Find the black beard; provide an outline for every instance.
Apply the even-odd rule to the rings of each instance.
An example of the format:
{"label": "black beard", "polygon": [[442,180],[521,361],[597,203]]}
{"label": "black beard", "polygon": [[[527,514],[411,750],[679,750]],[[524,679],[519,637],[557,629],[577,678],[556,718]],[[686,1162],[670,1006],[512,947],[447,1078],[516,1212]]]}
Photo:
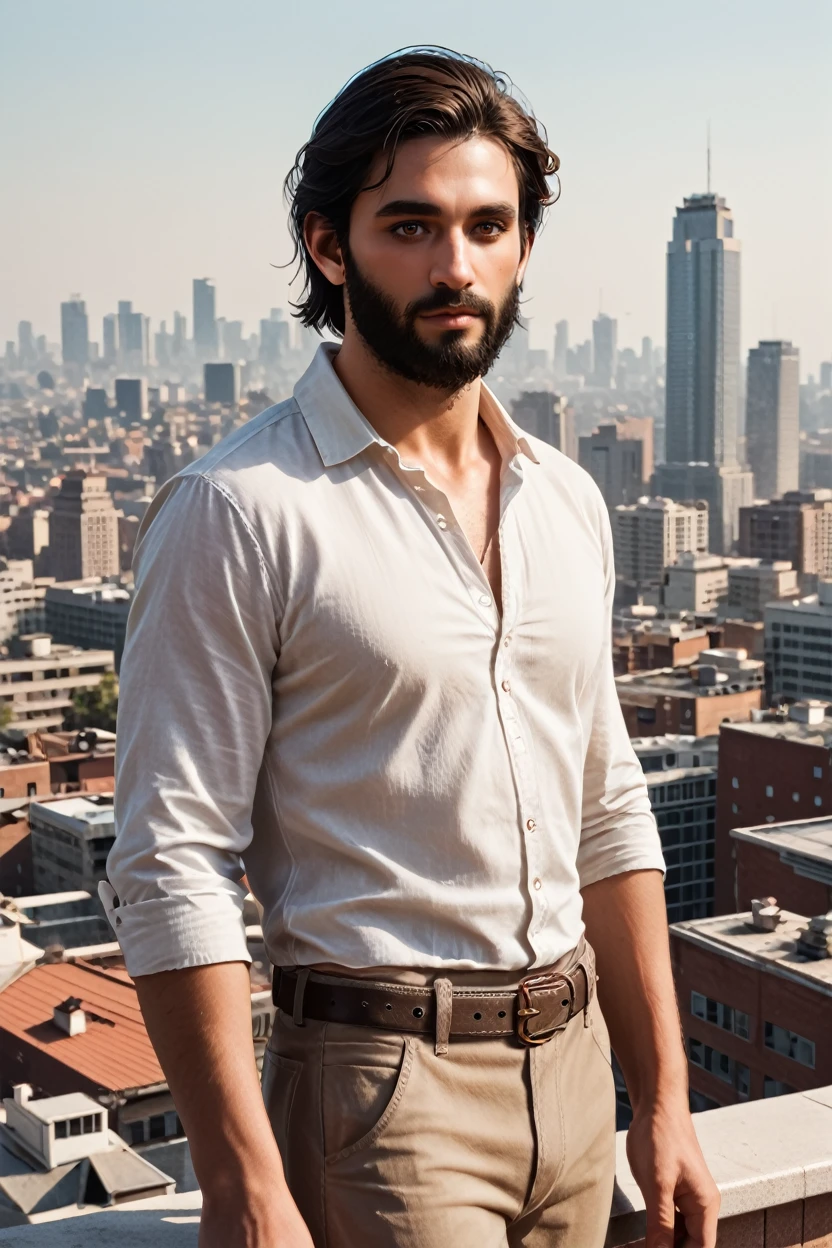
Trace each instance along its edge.
{"label": "black beard", "polygon": [[[514,282],[500,307],[467,291],[454,292],[437,289],[430,295],[412,302],[400,314],[391,298],[361,275],[348,249],[344,248],[343,253],[349,309],[358,333],[383,366],[409,381],[451,393],[460,390],[488,372],[517,323],[520,291]],[[464,330],[445,330],[436,344],[426,343],[414,328],[418,313],[440,309],[469,310],[483,317],[484,329],[478,341],[470,346],[463,341]]]}

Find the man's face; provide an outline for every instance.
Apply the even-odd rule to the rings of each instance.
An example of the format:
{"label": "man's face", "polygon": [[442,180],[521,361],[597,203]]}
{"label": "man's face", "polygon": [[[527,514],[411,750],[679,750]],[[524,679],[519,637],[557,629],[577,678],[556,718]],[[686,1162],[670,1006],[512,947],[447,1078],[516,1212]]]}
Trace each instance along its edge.
{"label": "man's face", "polygon": [[[348,244],[342,247],[345,275],[347,316],[378,359],[395,373],[421,384],[453,392],[487,372],[512,329],[518,306],[519,288],[529,251],[520,219],[518,178],[507,151],[493,139],[474,137],[457,143],[428,137],[407,141],[398,149],[391,177],[377,189],[361,192],[352,208]],[[368,186],[384,173],[381,159],[368,177]]]}

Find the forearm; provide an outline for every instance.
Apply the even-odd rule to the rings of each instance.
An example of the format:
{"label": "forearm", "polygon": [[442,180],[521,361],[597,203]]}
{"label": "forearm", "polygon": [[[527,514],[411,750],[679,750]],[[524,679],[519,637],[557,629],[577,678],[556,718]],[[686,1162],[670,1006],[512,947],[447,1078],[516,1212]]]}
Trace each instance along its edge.
{"label": "forearm", "polygon": [[195,1172],[203,1192],[221,1196],[229,1189],[250,1190],[254,1183],[285,1187],[281,1161],[264,1106],[256,1069],[251,1027],[250,984],[246,963],[229,962],[136,977],[136,985],[148,1032],[166,1076],[189,1142]]}
{"label": "forearm", "polygon": [[597,881],[583,889],[584,917],[588,940],[595,950],[599,977],[598,996],[610,1034],[611,1043],[623,1071],[633,1108],[654,1101],[680,1098],[687,1105],[687,1068],[672,974],[662,876],[657,870],[626,872]]}

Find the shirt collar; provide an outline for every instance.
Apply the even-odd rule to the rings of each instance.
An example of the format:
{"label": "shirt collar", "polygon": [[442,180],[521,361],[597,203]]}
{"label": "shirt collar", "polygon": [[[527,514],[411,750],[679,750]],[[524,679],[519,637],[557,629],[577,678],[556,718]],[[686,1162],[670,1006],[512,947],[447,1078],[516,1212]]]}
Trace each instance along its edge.
{"label": "shirt collar", "polygon": [[[374,442],[383,448],[389,445],[376,431],[350,398],[336,374],[332,362],[339,349],[339,343],[322,342],[309,367],[294,387],[294,396],[325,466],[329,467],[343,463],[365,450]],[[502,457],[507,460],[522,452],[534,463],[538,461],[522,429],[514,423],[484,382],[481,387],[480,415],[490,430]]]}

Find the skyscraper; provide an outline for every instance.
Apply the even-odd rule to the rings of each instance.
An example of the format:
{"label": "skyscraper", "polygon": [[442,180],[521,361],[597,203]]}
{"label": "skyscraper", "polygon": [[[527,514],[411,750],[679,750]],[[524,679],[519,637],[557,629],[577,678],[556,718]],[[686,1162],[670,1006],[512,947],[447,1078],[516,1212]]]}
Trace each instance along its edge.
{"label": "skyscraper", "polygon": [[709,192],[688,197],[677,211],[667,255],[666,461],[680,463],[696,461],[717,465],[736,464],[739,390],[740,315],[740,242],[735,238],[733,218],[724,199]]}
{"label": "skyscraper", "polygon": [[85,365],[89,357],[88,319],[84,303],[77,295],[61,305],[62,360],[66,364]]}
{"label": "skyscraper", "polygon": [[122,362],[134,367],[141,367],[149,362],[149,318],[132,310],[132,301],[118,301],[118,347],[119,357]]}
{"label": "skyscraper", "polygon": [[104,477],[88,476],[82,471],[73,471],[65,476],[55,500],[50,523],[50,557],[52,574],[60,580],[74,580],[96,576],[105,577],[119,574],[120,568],[118,530],[118,517]]}
{"label": "skyscraper", "polygon": [[173,325],[173,331],[172,354],[174,358],[180,357],[185,353],[187,340],[187,318],[178,312],[174,312]]}
{"label": "skyscraper", "polygon": [[573,410],[569,406],[565,398],[548,391],[523,391],[518,398],[512,402],[512,415],[517,424],[527,432],[551,445],[573,460],[578,458]]}
{"label": "skyscraper", "polygon": [[18,325],[18,356],[21,367],[34,363],[38,354],[31,322],[21,320]]}
{"label": "skyscraper", "polygon": [[756,497],[766,499],[781,498],[786,491],[798,489],[799,467],[799,351],[788,341],[762,341],[749,352],[746,413],[746,442],[749,465],[754,475]]}
{"label": "skyscraper", "polygon": [[605,389],[611,388],[615,376],[617,360],[617,321],[600,312],[598,317],[593,321],[594,384]]}
{"label": "skyscraper", "polygon": [[555,330],[554,355],[553,359],[555,380],[560,380],[566,377],[568,372],[567,363],[567,356],[569,348],[569,327],[566,319],[556,323]]}
{"label": "skyscraper", "polygon": [[193,327],[194,345],[199,356],[216,356],[218,348],[216,317],[216,294],[212,279],[193,279]]}
{"label": "skyscraper", "polygon": [[119,342],[118,330],[119,322],[117,314],[110,313],[103,317],[102,336],[103,358],[106,363],[114,363],[118,360]]}

